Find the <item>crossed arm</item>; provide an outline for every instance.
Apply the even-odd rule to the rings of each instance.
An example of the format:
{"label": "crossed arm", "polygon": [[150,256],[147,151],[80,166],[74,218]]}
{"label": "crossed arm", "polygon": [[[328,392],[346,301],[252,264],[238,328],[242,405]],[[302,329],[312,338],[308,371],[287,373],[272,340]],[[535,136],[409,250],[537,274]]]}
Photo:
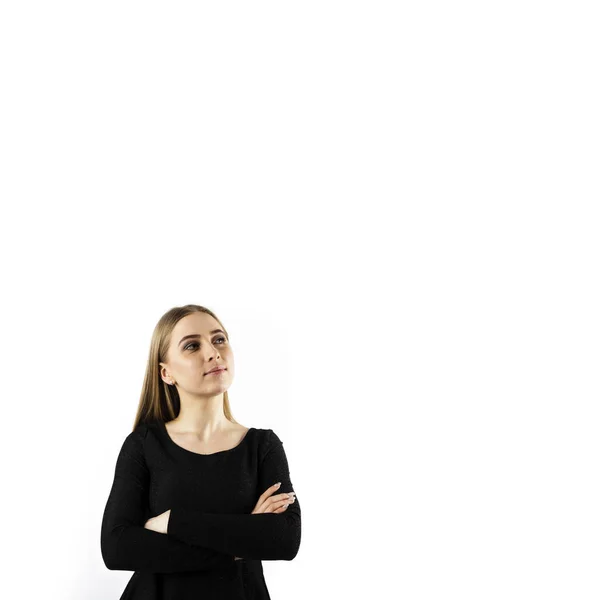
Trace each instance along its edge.
{"label": "crossed arm", "polygon": [[[152,528],[147,528],[147,503],[149,476],[143,453],[143,438],[134,431],[126,439],[118,457],[113,484],[102,521],[101,542],[102,556],[107,568],[114,570],[147,570],[163,573],[209,570],[232,563],[237,557],[262,560],[292,560],[299,550],[301,535],[301,512],[297,499],[284,513],[246,514],[228,514],[206,513],[195,509],[174,508],[152,519]],[[293,492],[284,446],[276,434],[270,429],[267,450],[260,463],[258,477],[259,489],[264,489],[281,480],[280,492]]]}

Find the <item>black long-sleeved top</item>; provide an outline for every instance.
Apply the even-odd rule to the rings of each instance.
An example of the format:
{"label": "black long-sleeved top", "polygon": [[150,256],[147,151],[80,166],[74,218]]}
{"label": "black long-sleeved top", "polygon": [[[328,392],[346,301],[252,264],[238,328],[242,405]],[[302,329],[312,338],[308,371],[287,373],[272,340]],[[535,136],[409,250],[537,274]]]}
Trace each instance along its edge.
{"label": "black long-sleeved top", "polygon": [[[251,514],[260,496],[271,486],[280,481],[281,485],[272,495],[293,491],[286,455],[281,441],[272,429],[250,428],[241,442],[234,448],[210,454],[200,454],[185,449],[171,440],[163,421],[141,424],[125,438],[116,462],[114,479],[103,516],[101,531],[101,553],[107,569],[135,571],[119,600],[238,600],[262,600],[270,598],[263,574],[262,560],[292,560],[298,552],[301,538],[301,514],[298,498],[282,513]],[[144,528],[145,521],[171,509],[166,535]]]}

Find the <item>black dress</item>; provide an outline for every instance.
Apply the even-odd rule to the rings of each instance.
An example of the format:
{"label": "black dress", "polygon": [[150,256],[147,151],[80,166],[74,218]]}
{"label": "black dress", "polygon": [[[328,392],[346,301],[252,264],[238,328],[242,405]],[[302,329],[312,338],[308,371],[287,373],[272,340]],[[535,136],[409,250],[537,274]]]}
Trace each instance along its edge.
{"label": "black dress", "polygon": [[[263,573],[261,560],[292,560],[298,553],[301,537],[301,510],[297,499],[282,513],[251,514],[260,495],[279,480],[282,484],[272,495],[293,491],[286,455],[281,441],[273,430],[250,428],[239,445],[231,449],[209,454],[200,454],[185,449],[172,441],[163,421],[141,424],[126,437],[117,458],[114,479],[103,516],[101,531],[101,553],[107,569],[134,571],[120,600],[270,600]],[[167,533],[163,534],[144,528],[145,521],[171,508]]]}

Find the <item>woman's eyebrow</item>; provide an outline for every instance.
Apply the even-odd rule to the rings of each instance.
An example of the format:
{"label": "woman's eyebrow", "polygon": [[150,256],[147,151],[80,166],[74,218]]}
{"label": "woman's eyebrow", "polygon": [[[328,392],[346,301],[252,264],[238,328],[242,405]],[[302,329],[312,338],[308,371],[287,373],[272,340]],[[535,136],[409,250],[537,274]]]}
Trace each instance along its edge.
{"label": "woman's eyebrow", "polygon": [[[179,344],[180,344],[187,339],[201,337],[201,335],[199,334],[191,334],[186,336],[185,336],[180,340]],[[215,329],[215,330],[210,331],[210,335],[214,334],[219,332],[225,334],[224,330],[219,329]]]}

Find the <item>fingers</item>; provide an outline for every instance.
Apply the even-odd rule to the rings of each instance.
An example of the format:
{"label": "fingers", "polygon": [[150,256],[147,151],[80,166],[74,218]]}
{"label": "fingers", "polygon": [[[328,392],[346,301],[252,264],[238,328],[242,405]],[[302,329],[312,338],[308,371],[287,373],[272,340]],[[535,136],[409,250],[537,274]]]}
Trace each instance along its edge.
{"label": "fingers", "polygon": [[265,513],[282,512],[287,509],[288,505],[295,501],[295,493],[288,494],[284,493],[269,498],[255,507],[253,514]]}
{"label": "fingers", "polygon": [[[260,500],[265,500],[279,488],[281,484],[281,482],[280,482],[271,486],[261,495]],[[282,496],[287,496],[287,493],[284,493],[279,495]],[[292,492],[291,493],[295,495],[295,494],[296,493]]]}
{"label": "fingers", "polygon": [[271,486],[261,495],[252,514],[278,512],[282,512],[287,509],[287,504],[291,503],[295,501],[295,493],[282,493],[275,496],[271,496],[279,488],[282,482]]}
{"label": "fingers", "polygon": [[271,486],[260,496],[259,501],[259,502],[263,502],[280,487],[281,483],[282,482],[279,482]]}
{"label": "fingers", "polygon": [[291,504],[295,501],[295,494],[289,494],[285,493],[279,495],[276,497],[269,498],[265,512],[281,512],[287,508]]}
{"label": "fingers", "polygon": [[279,514],[285,512],[291,503],[293,503],[293,501],[291,502],[288,501],[278,508],[272,511],[275,514]]}

